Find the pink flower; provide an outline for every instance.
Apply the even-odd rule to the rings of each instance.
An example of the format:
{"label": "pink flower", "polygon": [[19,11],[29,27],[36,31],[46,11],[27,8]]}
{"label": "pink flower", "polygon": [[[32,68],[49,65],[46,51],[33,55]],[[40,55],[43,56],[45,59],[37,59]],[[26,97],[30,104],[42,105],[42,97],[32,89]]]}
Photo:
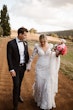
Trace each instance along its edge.
{"label": "pink flower", "polygon": [[58,45],[57,48],[58,51],[61,51],[62,49],[62,45]]}
{"label": "pink flower", "polygon": [[57,49],[60,53],[61,55],[65,55],[67,52],[67,46],[62,44],[63,45],[59,45],[58,44]]}

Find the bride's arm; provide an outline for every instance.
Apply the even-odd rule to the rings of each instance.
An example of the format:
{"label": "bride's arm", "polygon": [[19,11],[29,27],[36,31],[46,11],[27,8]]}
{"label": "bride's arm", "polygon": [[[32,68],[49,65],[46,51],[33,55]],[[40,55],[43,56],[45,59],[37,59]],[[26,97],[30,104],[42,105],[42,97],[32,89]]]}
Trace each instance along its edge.
{"label": "bride's arm", "polygon": [[53,50],[53,45],[51,45],[50,60],[50,66],[52,71],[52,66],[54,68],[55,67],[57,71],[59,71],[60,65],[60,55],[56,56],[57,54],[55,50]]}
{"label": "bride's arm", "polygon": [[61,54],[56,48],[58,44],[53,45],[52,43],[51,46],[51,51],[54,56],[55,54],[55,57],[61,56],[59,55]]}
{"label": "bride's arm", "polygon": [[38,53],[37,44],[35,44],[32,54],[29,59],[29,61],[26,67],[26,70],[30,70],[31,69],[31,65],[34,58],[37,53]]}

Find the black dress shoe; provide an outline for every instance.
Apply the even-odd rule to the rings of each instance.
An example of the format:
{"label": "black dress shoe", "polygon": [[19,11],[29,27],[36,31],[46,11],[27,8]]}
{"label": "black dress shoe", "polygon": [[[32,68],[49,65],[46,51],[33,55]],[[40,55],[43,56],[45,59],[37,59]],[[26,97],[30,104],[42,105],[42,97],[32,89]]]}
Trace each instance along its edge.
{"label": "black dress shoe", "polygon": [[19,97],[18,101],[22,103],[25,101],[21,98],[23,97]]}

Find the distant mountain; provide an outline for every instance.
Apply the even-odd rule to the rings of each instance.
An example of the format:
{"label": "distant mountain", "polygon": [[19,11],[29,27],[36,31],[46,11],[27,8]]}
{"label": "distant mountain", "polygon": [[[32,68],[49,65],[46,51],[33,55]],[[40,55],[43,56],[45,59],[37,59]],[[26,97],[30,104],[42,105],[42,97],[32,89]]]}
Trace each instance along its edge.
{"label": "distant mountain", "polygon": [[57,34],[59,37],[62,36],[72,36],[73,38],[73,30],[65,30],[61,31],[56,31],[44,32],[39,32],[39,34],[43,34],[50,35],[53,33]]}

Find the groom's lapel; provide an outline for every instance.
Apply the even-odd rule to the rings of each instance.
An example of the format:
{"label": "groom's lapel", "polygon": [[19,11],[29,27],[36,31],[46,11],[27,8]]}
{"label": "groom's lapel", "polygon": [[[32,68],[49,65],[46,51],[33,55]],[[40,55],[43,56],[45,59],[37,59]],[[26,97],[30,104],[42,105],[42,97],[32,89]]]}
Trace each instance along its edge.
{"label": "groom's lapel", "polygon": [[17,55],[20,57],[18,46],[15,38],[14,41],[14,45]]}

